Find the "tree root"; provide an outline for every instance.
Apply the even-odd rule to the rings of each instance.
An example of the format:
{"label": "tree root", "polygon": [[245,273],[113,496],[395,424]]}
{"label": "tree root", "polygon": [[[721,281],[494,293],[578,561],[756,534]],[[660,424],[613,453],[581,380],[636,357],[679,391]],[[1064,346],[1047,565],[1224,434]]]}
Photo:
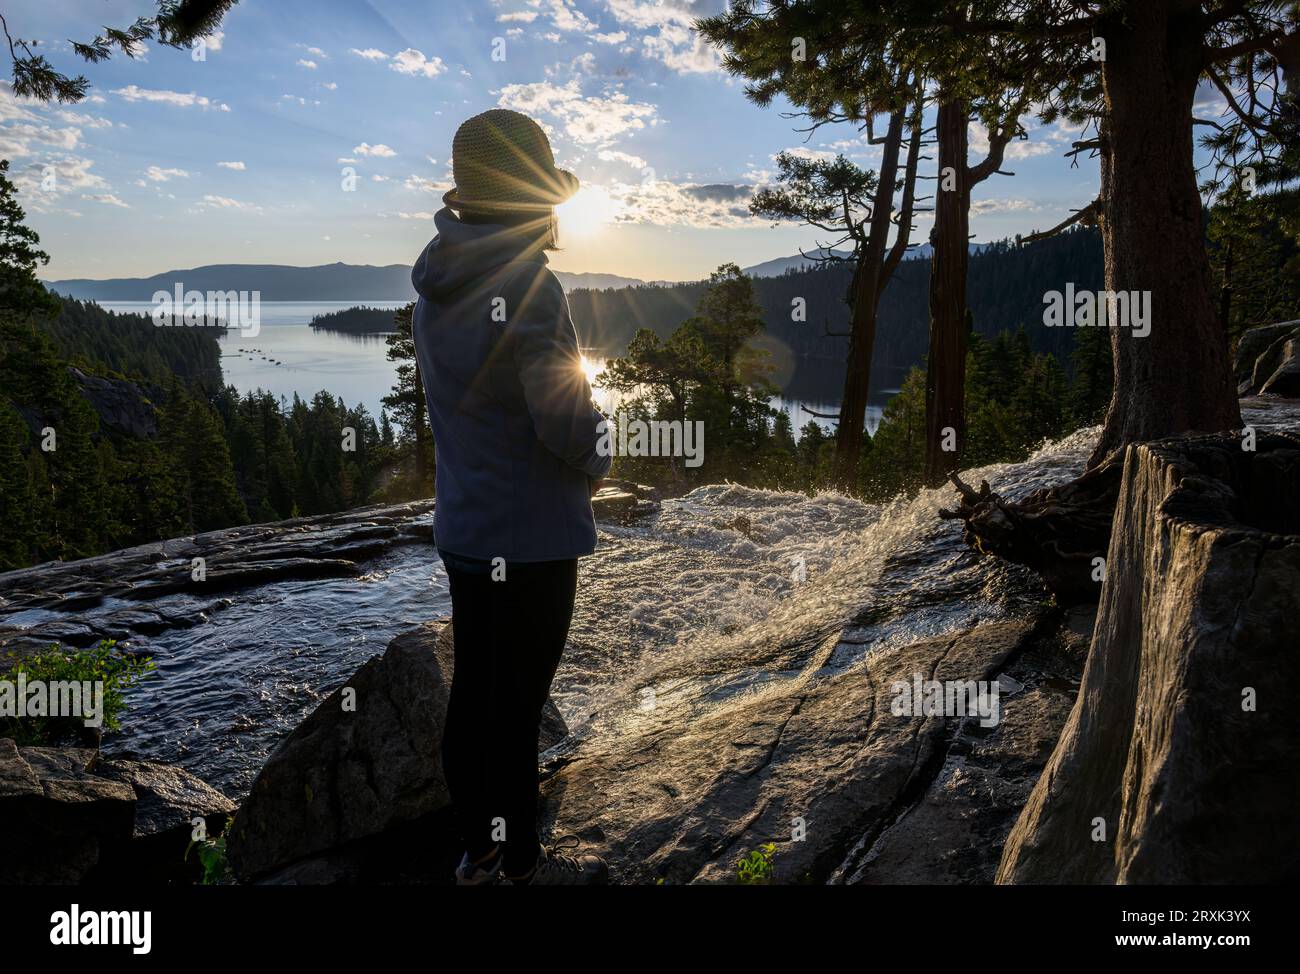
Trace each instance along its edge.
{"label": "tree root", "polygon": [[1018,502],[1006,502],[983,481],[977,490],[964,483],[955,472],[948,476],[960,495],[956,509],[940,509],[940,517],[964,521],[963,538],[979,553],[996,555],[1036,571],[1063,606],[1098,601],[1102,574],[1095,559],[1104,559],[1109,545],[1112,521],[1123,470],[1122,451],[1072,482],[1036,491]]}

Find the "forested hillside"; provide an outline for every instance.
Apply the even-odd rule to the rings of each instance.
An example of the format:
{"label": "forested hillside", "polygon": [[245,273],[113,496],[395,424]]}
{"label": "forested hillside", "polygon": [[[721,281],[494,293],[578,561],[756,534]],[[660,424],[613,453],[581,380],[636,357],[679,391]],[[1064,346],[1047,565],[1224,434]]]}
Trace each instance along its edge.
{"label": "forested hillside", "polygon": [[[1034,352],[1050,352],[1067,361],[1074,344],[1073,329],[1049,329],[1042,324],[1043,294],[1072,281],[1078,289],[1099,289],[1103,282],[1101,240],[1094,229],[1083,228],[1031,244],[995,243],[970,258],[969,297],[976,332],[989,338],[1025,326]],[[844,301],[852,273],[848,266],[825,266],[754,280],[754,290],[769,335],[776,337],[796,354],[843,358],[845,341],[826,333],[846,331],[849,313]],[[612,291],[575,290],[568,297],[581,342],[608,354],[621,354],[638,328],[649,328],[665,338],[692,313],[705,290],[705,282],[666,286],[641,286]],[[928,318],[929,259],[903,261],[882,297],[875,367],[897,369],[919,364],[926,353]],[[806,321],[791,320],[795,298],[806,300]]]}

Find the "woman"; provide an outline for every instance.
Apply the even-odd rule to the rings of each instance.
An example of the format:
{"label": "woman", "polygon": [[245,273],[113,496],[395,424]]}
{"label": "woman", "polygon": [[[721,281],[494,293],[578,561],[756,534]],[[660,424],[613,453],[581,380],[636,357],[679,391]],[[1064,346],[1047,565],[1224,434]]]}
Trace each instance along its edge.
{"label": "woman", "polygon": [[596,535],[590,497],[612,461],[598,446],[604,417],[593,407],[563,289],[548,267],[544,250],[556,248],[554,206],[577,191],[577,178],[556,167],[548,139],[537,123],[517,112],[493,109],[462,123],[453,140],[454,185],[434,219],[438,233],[415,263],[411,278],[419,296],[413,315],[413,336],[436,447],[435,539],[450,581],[455,662],[443,743],[443,767],[466,851],[457,870],[458,883],[576,884],[606,882],[607,865],[595,855],[567,856],[542,847],[537,837],[537,749],[541,713],[567,637],[575,597],[577,558],[594,551]]}

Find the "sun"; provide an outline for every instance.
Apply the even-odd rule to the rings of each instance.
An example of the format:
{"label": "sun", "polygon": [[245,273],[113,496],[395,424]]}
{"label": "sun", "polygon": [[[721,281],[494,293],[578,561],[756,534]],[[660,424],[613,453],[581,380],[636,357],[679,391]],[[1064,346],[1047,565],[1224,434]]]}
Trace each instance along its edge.
{"label": "sun", "polygon": [[557,207],[557,214],[561,239],[566,237],[577,238],[589,238],[614,221],[618,211],[617,204],[602,187],[595,186],[584,186],[569,200]]}

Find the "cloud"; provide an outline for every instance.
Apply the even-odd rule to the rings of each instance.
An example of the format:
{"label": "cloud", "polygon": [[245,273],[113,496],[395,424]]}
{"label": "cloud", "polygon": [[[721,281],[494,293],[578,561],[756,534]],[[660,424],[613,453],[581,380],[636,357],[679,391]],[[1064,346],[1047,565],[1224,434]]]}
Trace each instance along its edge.
{"label": "cloud", "polygon": [[449,181],[436,181],[413,173],[404,180],[403,186],[406,190],[436,195],[439,197],[452,188],[453,184]]}
{"label": "cloud", "polygon": [[811,149],[805,146],[799,146],[782,150],[792,156],[812,161],[830,161],[836,159],[836,152],[827,150],[817,150]]}
{"label": "cloud", "polygon": [[628,35],[625,31],[619,31],[607,33],[596,33],[592,36],[597,42],[605,44],[618,44],[623,42],[627,39]]}
{"label": "cloud", "polygon": [[218,161],[217,164],[218,167],[236,171],[246,171],[246,166],[243,161]]}
{"label": "cloud", "polygon": [[668,227],[678,226],[698,228],[751,228],[763,223],[748,212],[748,201],[754,188],[749,185],[723,184],[678,184],[661,178],[639,184],[616,183],[606,190],[614,202],[618,212],[617,222],[647,224]]}
{"label": "cloud", "polygon": [[222,50],[225,35],[224,31],[216,31],[202,38],[206,50],[211,51],[218,51]]}
{"label": "cloud", "polygon": [[307,59],[303,59],[299,58],[296,62],[297,65],[309,70],[316,70],[318,66],[317,62]]}
{"label": "cloud", "polygon": [[[1039,127],[1030,127],[1027,139],[1014,139],[1006,146],[1005,155],[1006,160],[1019,160],[1052,154],[1060,149],[1064,143],[1070,141],[1075,135],[1055,125],[1049,128]],[[986,155],[990,147],[987,128],[979,122],[972,121],[968,128],[970,148],[973,153],[978,156]]]}
{"label": "cloud", "polygon": [[422,211],[410,213],[399,211],[398,215],[401,219],[408,220],[433,220],[434,214],[426,211]]}
{"label": "cloud", "polygon": [[32,154],[36,150],[35,145],[49,146],[56,149],[69,150],[77,148],[80,142],[80,128],[57,128],[44,123],[33,123],[21,122],[8,124],[4,129],[0,129],[0,157],[13,159]]}
{"label": "cloud", "polygon": [[616,161],[625,163],[630,166],[637,169],[644,169],[648,164],[645,160],[637,156],[622,151],[606,149],[602,149],[598,154],[599,158],[604,161]]}
{"label": "cloud", "polygon": [[167,90],[159,90],[143,89],[133,84],[111,91],[128,102],[137,102],[142,101],[167,104],[179,107],[199,107],[206,110],[210,108],[226,112],[230,111],[229,106],[224,103],[219,103],[193,92],[186,93]]}
{"label": "cloud", "polygon": [[1035,212],[1042,209],[1041,205],[1031,200],[1021,199],[984,199],[971,202],[971,211],[973,215],[986,215],[995,213],[1018,212]]}
{"label": "cloud", "polygon": [[186,170],[178,168],[171,168],[165,169],[152,165],[145,170],[144,174],[147,179],[153,182],[166,182],[174,178],[189,178],[191,173]]}
{"label": "cloud", "polygon": [[338,87],[337,83],[333,82],[326,82],[322,83],[322,87],[327,90],[332,91],[336,90]]}
{"label": "cloud", "polygon": [[709,11],[700,9],[693,0],[606,0],[610,13],[622,24],[644,31],[652,31],[641,38],[642,52],[646,57],[659,61],[678,73],[713,73],[721,70],[719,55],[693,29],[695,20]]}
{"label": "cloud", "polygon": [[228,197],[210,194],[206,194],[195,207],[199,209],[230,209],[253,212],[261,212],[261,207]]}
{"label": "cloud", "polygon": [[680,189],[682,193],[692,199],[701,201],[734,203],[740,200],[747,204],[753,194],[753,187],[748,185],[718,184],[685,186]]}
{"label": "cloud", "polygon": [[381,143],[372,146],[365,142],[353,147],[352,152],[361,156],[387,158],[395,156],[396,152],[388,146]]}
{"label": "cloud", "polygon": [[721,64],[717,51],[699,34],[688,28],[673,26],[665,26],[654,36],[647,36],[642,39],[643,52],[648,57],[661,62],[674,71],[683,74],[720,72]]}
{"label": "cloud", "polygon": [[89,189],[110,189],[109,185],[105,179],[90,171],[95,162],[87,158],[65,154],[27,163],[20,168],[11,172],[11,176],[30,209],[43,212],[50,210],[50,204],[62,194]]}
{"label": "cloud", "polygon": [[413,76],[420,75],[430,78],[435,77],[446,70],[444,62],[438,57],[426,58],[424,54],[418,50],[409,48],[392,56],[389,67],[396,72]]}
{"label": "cloud", "polygon": [[571,140],[584,145],[608,144],[621,135],[646,128],[647,120],[653,120],[658,112],[656,106],[646,103],[630,101],[625,93],[617,90],[607,91],[603,96],[584,96],[575,79],[562,86],[549,82],[507,85],[502,90],[498,102],[499,107],[510,108],[532,115],[539,114],[548,115],[558,120]]}
{"label": "cloud", "polygon": [[537,11],[518,11],[498,15],[496,19],[499,22],[508,22],[531,23],[540,15]]}
{"label": "cloud", "polygon": [[427,57],[418,49],[408,48],[390,56],[385,52],[376,48],[359,49],[351,48],[349,53],[367,60],[376,61],[388,61],[389,69],[405,75],[433,78],[445,72],[448,68],[440,57]]}
{"label": "cloud", "polygon": [[544,0],[544,6],[548,7],[551,21],[556,29],[562,31],[591,31],[598,26],[573,5],[571,0]]}
{"label": "cloud", "polygon": [[109,128],[113,127],[113,122],[109,119],[68,110],[60,110],[55,112],[55,116],[66,123],[86,128],[95,129]]}
{"label": "cloud", "polygon": [[110,193],[105,193],[101,194],[82,194],[82,199],[107,205],[111,205],[123,208],[130,208],[128,204],[116,196]]}

